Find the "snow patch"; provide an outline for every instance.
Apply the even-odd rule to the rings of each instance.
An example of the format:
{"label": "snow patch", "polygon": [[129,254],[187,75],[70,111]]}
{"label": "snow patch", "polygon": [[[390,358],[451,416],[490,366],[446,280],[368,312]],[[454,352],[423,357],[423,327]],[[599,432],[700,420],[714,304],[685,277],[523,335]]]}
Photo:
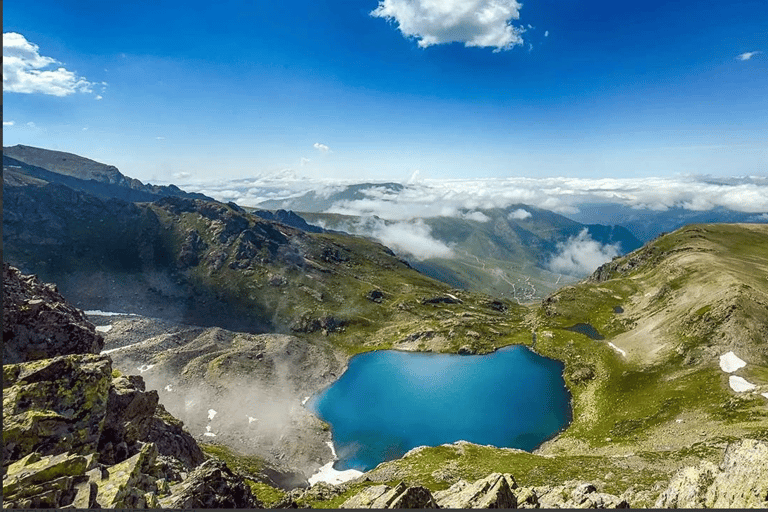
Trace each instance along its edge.
{"label": "snow patch", "polygon": [[206,426],[206,432],[202,435],[209,437],[215,437],[216,435],[216,434],[211,432],[211,428],[210,426]]}
{"label": "snow patch", "polygon": [[253,417],[247,416],[249,424],[254,423],[252,422],[258,421],[258,419]]}
{"label": "snow patch", "polygon": [[746,362],[739,358],[733,351],[729,351],[729,352],[720,356],[719,363],[721,368],[724,372],[731,373],[745,366],[746,366]]}
{"label": "snow patch", "polygon": [[209,409],[208,412],[208,419],[209,421],[213,420],[215,416],[217,413],[218,412],[212,409]]}
{"label": "snow patch", "polygon": [[149,370],[155,366],[154,364],[146,364],[136,368],[138,369],[140,373],[142,373]]}
{"label": "snow patch", "polygon": [[626,351],[618,347],[614,344],[612,342],[608,342],[609,346],[611,346],[615,351],[619,352],[622,356],[626,357]]}
{"label": "snow patch", "polygon": [[764,393],[761,393],[761,395],[767,399],[768,399],[768,392]]}
{"label": "snow patch", "polygon": [[335,448],[332,442],[328,440],[327,444],[331,449],[333,457],[332,461],[319,468],[318,472],[308,478],[310,486],[320,482],[326,482],[335,485],[354,479],[362,475],[363,472],[352,469],[340,471],[333,468],[333,465],[337,459]]}
{"label": "snow patch", "polygon": [[110,331],[113,327],[110,323],[109,325],[104,325],[96,326],[95,328],[97,332],[101,332],[105,333]]}
{"label": "snow patch", "polygon": [[310,398],[310,396],[305,397],[301,402],[301,404],[303,407]]}
{"label": "snow patch", "polygon": [[113,312],[107,312],[99,310],[87,310],[83,312],[87,315],[108,316],[128,316],[131,315],[127,313]]}
{"label": "snow patch", "polygon": [[756,388],[756,385],[752,384],[741,377],[732,375],[729,379],[729,383],[731,388],[736,392],[743,392],[750,391]]}
{"label": "snow patch", "polygon": [[165,391],[170,392],[174,391],[173,390],[172,385],[168,384],[170,385],[165,386]]}
{"label": "snow patch", "polygon": [[127,349],[127,348],[142,344],[145,342],[141,341],[139,342],[111,349],[101,351],[100,354],[107,354],[120,350]]}

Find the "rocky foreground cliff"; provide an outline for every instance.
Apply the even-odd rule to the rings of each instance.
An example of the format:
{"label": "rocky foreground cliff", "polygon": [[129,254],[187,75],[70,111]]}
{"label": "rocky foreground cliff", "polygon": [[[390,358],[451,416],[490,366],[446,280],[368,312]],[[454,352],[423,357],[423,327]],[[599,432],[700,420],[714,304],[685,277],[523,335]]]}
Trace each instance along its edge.
{"label": "rocky foreground cliff", "polygon": [[3,376],[3,508],[201,508],[261,507],[261,503],[253,496],[248,485],[219,460],[207,458],[179,420],[170,415],[158,401],[157,391],[147,391],[141,376],[123,375],[113,369],[110,356],[98,354],[104,342],[82,313],[65,302],[53,285],[39,283],[34,276],[24,276],[16,269],[4,263],[4,355]]}

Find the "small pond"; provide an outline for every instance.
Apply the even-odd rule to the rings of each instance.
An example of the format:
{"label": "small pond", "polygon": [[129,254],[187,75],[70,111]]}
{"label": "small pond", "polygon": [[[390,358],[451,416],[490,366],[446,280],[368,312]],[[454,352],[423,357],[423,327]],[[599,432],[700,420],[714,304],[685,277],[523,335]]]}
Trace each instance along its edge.
{"label": "small pond", "polygon": [[394,351],[379,351],[362,354],[351,358],[348,368],[338,381],[309,401],[308,406],[331,426],[338,459],[334,467],[338,470],[352,469],[366,471],[384,461],[398,458],[412,448],[423,445],[433,446],[463,440],[475,443],[532,450],[564,428],[571,420],[570,395],[562,377],[563,363],[539,356],[523,346],[509,346],[487,355],[470,356]]}

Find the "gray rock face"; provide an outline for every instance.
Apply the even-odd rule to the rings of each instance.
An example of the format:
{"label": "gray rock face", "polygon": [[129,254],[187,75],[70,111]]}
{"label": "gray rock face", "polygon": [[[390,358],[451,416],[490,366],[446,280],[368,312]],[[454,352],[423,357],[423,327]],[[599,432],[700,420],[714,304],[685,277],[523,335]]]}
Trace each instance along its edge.
{"label": "gray rock face", "polygon": [[19,270],[4,262],[3,267],[3,358],[4,364],[36,360],[70,354],[99,353],[103,346],[103,339],[81,311],[67,303],[59,293],[55,285],[40,283],[36,276],[23,276]]}
{"label": "gray rock face", "polygon": [[517,497],[512,490],[517,488],[517,484],[512,475],[507,474],[494,473],[473,483],[461,480],[446,490],[436,492],[434,496],[437,503],[441,508],[517,508]]}
{"label": "gray rock face", "polygon": [[661,508],[768,508],[768,443],[750,439],[745,439],[730,445],[726,450],[722,464],[718,467],[706,461],[697,467],[687,467],[678,472],[656,501],[655,506]]}

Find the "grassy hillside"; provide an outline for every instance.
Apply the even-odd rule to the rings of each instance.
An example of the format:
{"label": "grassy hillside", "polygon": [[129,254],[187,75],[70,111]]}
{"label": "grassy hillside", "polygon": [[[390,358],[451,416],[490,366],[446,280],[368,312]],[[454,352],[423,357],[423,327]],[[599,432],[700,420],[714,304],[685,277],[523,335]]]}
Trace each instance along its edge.
{"label": "grassy hillside", "polygon": [[[367,475],[374,482],[395,482],[401,479],[436,490],[443,489],[460,477],[471,481],[495,471],[512,473],[521,485],[540,486],[571,479],[592,480],[613,494],[629,491],[637,505],[652,505],[661,485],[680,467],[704,459],[718,461],[727,442],[746,437],[768,440],[768,398],[760,394],[768,391],[768,225],[692,225],[656,239],[648,245],[599,269],[590,279],[558,291],[530,311],[525,322],[537,331],[535,351],[565,362],[564,376],[573,396],[574,418],[570,427],[534,453],[462,444],[422,449],[404,458],[381,465]],[[729,375],[719,365],[720,356],[731,350],[748,364]],[[731,375],[740,376],[756,386],[752,391],[737,393],[728,384]],[[590,324],[594,330],[580,328],[590,336],[570,329],[579,324]]]}

